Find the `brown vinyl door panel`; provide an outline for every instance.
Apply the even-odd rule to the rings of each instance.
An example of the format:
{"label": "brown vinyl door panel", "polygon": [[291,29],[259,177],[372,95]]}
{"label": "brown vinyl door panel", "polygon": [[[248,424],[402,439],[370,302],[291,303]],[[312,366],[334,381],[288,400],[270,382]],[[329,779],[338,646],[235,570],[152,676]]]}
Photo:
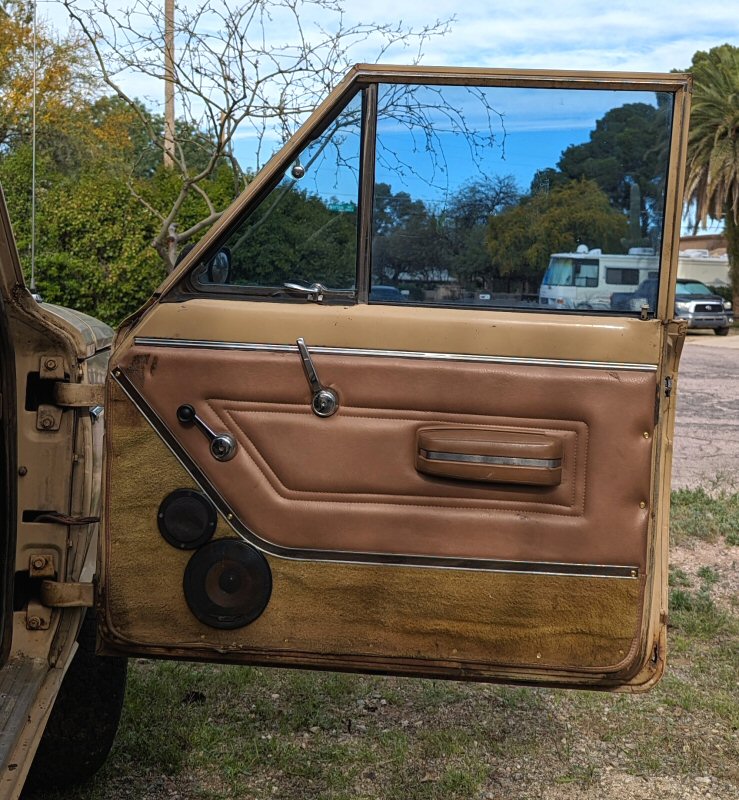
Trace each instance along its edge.
{"label": "brown vinyl door panel", "polygon": [[[241,523],[265,549],[302,551],[408,555],[644,566],[648,510],[638,505],[649,497],[652,440],[643,435],[652,429],[655,372],[454,362],[351,356],[314,356],[320,376],[340,397],[339,412],[326,420],[313,414],[298,353],[241,352],[137,345],[118,363],[124,387],[170,431]],[[442,425],[451,428],[546,433],[563,443],[562,481],[556,486],[517,485],[437,478],[417,471],[417,432]],[[239,445],[234,459],[222,464],[209,456],[207,439],[198,429],[179,425],[175,412],[183,402],[191,404],[211,429],[230,433]]]}
{"label": "brown vinyl door panel", "polygon": [[[685,76],[615,75],[357,67],[184,260],[149,304],[119,332],[108,381],[106,503],[99,606],[103,650],[110,653],[635,691],[655,684],[664,669],[669,478],[674,399],[671,394],[684,330],[671,321],[688,87]],[[458,120],[474,126],[476,101],[493,127],[511,89],[516,95],[510,110],[592,106],[615,111],[628,103],[650,117],[658,143],[645,232],[611,211],[615,256],[595,248],[552,254],[550,265],[536,267],[541,296],[492,292],[503,281],[496,217],[508,210],[578,202],[577,194],[597,191],[586,182],[569,185],[570,194],[532,181],[532,190],[464,218],[464,203],[438,209],[454,189],[434,184],[447,167],[461,186],[506,188],[499,131],[479,129],[460,150]],[[659,275],[658,297],[621,300],[638,308],[619,312],[612,298],[635,287],[604,286],[607,264],[610,277]],[[416,124],[407,109],[426,109],[427,142],[405,189],[396,180],[414,151],[401,138]],[[422,157],[438,146],[445,168],[424,178]],[[463,151],[472,153],[478,182],[465,184]],[[477,250],[458,250],[477,235]],[[516,119],[506,121],[514,146]],[[465,115],[443,114],[462,103]]]}
{"label": "brown vinyl door panel", "polygon": [[[158,328],[153,318],[116,357],[108,414],[111,447],[106,572],[106,634],[108,647],[189,657],[476,678],[619,684],[639,669],[644,661],[645,590],[649,588],[650,532],[656,367],[651,364],[562,364],[553,359],[479,355],[475,360],[454,359],[455,353],[426,353],[424,358],[405,358],[393,351],[371,354],[377,344],[371,337],[348,352],[330,352],[352,323],[353,309],[335,310],[324,337],[314,330],[313,360],[322,381],[337,392],[341,406],[334,416],[322,419],[310,411],[311,396],[296,346],[284,340],[250,349],[248,339],[259,338],[259,316],[248,305],[225,302],[217,319],[236,318],[243,342],[173,340],[147,335]],[[191,554],[170,546],[157,531],[158,508],[170,491],[200,486],[220,511],[215,537],[240,537],[264,554],[272,574],[271,597],[262,615],[248,626],[223,633],[195,619],[183,595],[183,575]],[[546,436],[561,449],[561,480],[552,486],[450,479],[425,474],[416,467],[419,432],[431,430]],[[224,463],[212,458],[204,434],[177,421],[177,408],[190,403],[213,431],[230,433],[238,444],[235,457]],[[400,344],[420,334],[414,325],[426,326],[423,310],[408,310],[395,338]],[[551,341],[536,344],[538,321],[518,328],[531,353],[546,353]],[[271,310],[289,332],[303,308],[283,305]],[[567,339],[580,326],[560,323],[559,336]],[[386,310],[369,308],[381,330]],[[642,330],[659,339],[660,326],[648,323]]]}

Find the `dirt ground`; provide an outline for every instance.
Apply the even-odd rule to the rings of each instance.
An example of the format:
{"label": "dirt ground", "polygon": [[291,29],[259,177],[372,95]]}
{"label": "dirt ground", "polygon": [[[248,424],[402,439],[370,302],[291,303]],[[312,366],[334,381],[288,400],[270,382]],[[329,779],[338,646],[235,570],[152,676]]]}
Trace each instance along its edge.
{"label": "dirt ground", "polygon": [[682,356],[678,386],[678,399],[673,464],[673,488],[692,488],[699,485],[708,486],[717,480],[728,490],[739,487],[739,330],[726,337],[717,337],[711,332],[689,332]]}

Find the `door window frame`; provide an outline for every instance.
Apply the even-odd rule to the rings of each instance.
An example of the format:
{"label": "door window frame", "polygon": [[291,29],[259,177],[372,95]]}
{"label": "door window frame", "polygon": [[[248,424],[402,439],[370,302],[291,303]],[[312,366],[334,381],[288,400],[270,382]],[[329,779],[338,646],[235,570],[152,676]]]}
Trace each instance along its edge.
{"label": "door window frame", "polygon": [[[231,232],[277,185],[290,165],[309,143],[324,132],[352,99],[361,91],[362,103],[357,238],[356,299],[335,301],[343,305],[368,304],[371,287],[371,261],[377,132],[378,88],[380,84],[439,85],[521,88],[644,91],[668,93],[673,97],[670,144],[665,183],[665,196],[657,307],[648,317],[666,320],[672,318],[677,268],[678,239],[682,214],[682,189],[684,174],[679,168],[687,143],[686,97],[692,89],[691,76],[683,74],[575,72],[428,67],[386,67],[378,65],[357,65],[288,141],[268,162],[240,196],[162,284],[155,296],[162,302],[179,302],[197,297],[305,303],[304,298],[272,297],[268,289],[260,292],[257,287],[219,285],[207,286],[192,280],[192,273],[215,255]],[[557,315],[588,315],[602,318],[639,316],[639,312],[570,310],[556,310]],[[551,308],[523,309],[496,307],[490,312],[522,311],[535,314],[552,314]],[[409,308],[430,307],[426,304],[408,303]],[[463,309],[469,306],[455,304],[449,307]],[[445,304],[429,304],[442,309]]]}

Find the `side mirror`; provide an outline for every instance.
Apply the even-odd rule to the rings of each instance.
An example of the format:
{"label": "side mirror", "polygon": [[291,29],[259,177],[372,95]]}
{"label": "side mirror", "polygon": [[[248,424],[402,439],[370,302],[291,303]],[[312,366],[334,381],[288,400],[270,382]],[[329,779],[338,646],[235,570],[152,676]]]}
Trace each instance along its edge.
{"label": "side mirror", "polygon": [[230,248],[223,246],[207,264],[207,279],[209,283],[222,284],[226,284],[231,282],[231,278],[232,258]]}

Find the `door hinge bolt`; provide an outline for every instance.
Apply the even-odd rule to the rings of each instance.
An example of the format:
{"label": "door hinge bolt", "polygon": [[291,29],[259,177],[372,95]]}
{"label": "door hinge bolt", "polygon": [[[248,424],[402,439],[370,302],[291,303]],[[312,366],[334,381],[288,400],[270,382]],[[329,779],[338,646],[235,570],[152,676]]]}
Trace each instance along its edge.
{"label": "door hinge bolt", "polygon": [[41,622],[40,618],[36,616],[33,616],[27,619],[27,628],[31,630],[37,630],[41,627]]}
{"label": "door hinge bolt", "polygon": [[57,366],[57,363],[55,359],[49,359],[45,360],[45,365],[46,369],[51,370],[55,370]]}
{"label": "door hinge bolt", "polygon": [[37,557],[32,560],[32,565],[35,570],[40,570],[45,567],[47,562],[46,558],[42,557]]}

